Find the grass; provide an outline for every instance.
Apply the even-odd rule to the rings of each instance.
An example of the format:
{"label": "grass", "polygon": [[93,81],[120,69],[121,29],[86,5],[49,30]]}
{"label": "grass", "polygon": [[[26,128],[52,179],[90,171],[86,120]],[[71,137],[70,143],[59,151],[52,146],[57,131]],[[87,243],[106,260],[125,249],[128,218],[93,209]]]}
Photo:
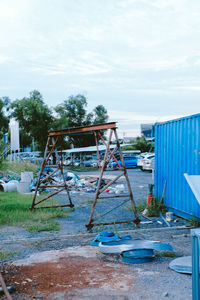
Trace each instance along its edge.
{"label": "grass", "polygon": [[[39,209],[35,209],[34,211],[30,211],[30,207],[32,203],[33,195],[29,195],[19,194],[15,192],[2,192],[0,195],[0,226],[5,225],[15,225],[24,227],[31,232],[42,231],[50,231],[59,229],[59,223],[52,219],[61,217],[64,218],[70,217],[69,216],[68,212],[64,212],[61,208]],[[45,204],[49,205],[52,203],[58,202],[60,200],[54,199],[45,201]]]}
{"label": "grass", "polygon": [[100,169],[92,167],[77,166],[65,166],[64,168],[68,170],[77,171],[81,171],[79,172],[84,171],[82,172],[87,171],[97,171]]}
{"label": "grass", "polygon": [[28,225],[27,229],[30,233],[34,233],[44,231],[58,231],[60,228],[59,223],[56,221],[52,219],[53,220],[46,220],[48,221],[41,223],[43,222],[38,222],[34,224],[30,225]]}
{"label": "grass", "polygon": [[[160,207],[160,201],[156,200],[158,199],[153,199],[153,201],[151,205],[147,205],[147,203],[145,201],[137,205],[136,206],[138,212],[141,213],[146,209],[147,211],[146,215],[150,217],[155,217],[160,215],[160,211],[161,213],[165,213],[167,211],[165,207],[162,204],[162,207]],[[128,210],[133,211],[133,209],[131,205],[130,206],[126,206],[124,209]]]}
{"label": "grass", "polygon": [[0,249],[0,261],[5,260],[10,257],[19,253],[19,251],[12,251]]}
{"label": "grass", "polygon": [[186,226],[190,227],[194,227],[195,228],[200,227],[200,223],[199,222],[197,218],[196,220],[195,216],[193,219],[189,219],[186,225]]}
{"label": "grass", "polygon": [[21,172],[33,172],[35,176],[39,167],[38,165],[28,162],[17,162],[3,161],[0,167],[0,170],[7,173],[8,172],[9,174],[9,171],[13,172],[19,175],[21,175]]}

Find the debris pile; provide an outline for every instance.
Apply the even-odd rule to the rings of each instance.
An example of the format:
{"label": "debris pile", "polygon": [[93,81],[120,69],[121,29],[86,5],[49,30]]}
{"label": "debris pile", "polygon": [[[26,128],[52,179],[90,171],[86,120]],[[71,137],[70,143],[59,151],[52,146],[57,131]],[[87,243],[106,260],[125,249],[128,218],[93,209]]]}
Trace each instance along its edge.
{"label": "debris pile", "polygon": [[[83,176],[79,177],[78,175],[71,171],[67,171],[62,174],[59,170],[59,172],[55,173],[53,169],[49,167],[45,167],[43,171],[41,178],[41,182],[39,191],[51,192],[53,190],[59,189],[57,188],[62,185],[66,185],[69,191],[78,192],[80,192],[95,193],[98,183],[98,178],[94,176]],[[124,184],[116,184],[115,187],[110,187],[105,191],[108,193],[120,194],[124,192],[125,188]],[[38,179],[38,177],[36,177],[30,185],[30,190],[31,192],[35,191]],[[102,188],[106,185],[112,180],[109,179],[102,179],[101,182],[100,188]],[[48,188],[45,187],[48,186]]]}
{"label": "debris pile", "polygon": [[101,253],[106,254],[112,254],[120,256],[122,262],[129,263],[143,263],[152,261],[155,256],[154,250],[159,251],[173,251],[172,245],[158,241],[153,241],[141,239],[134,239],[129,235],[124,236],[120,236],[116,234],[102,231],[91,241],[91,246],[98,246]]}

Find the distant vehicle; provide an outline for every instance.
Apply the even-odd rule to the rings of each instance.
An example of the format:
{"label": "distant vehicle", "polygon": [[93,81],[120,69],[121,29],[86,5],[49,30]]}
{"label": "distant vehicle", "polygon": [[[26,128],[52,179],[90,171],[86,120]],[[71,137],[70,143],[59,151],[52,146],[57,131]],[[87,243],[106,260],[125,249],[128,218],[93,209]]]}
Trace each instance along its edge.
{"label": "distant vehicle", "polygon": [[28,161],[32,163],[36,163],[34,162],[40,163],[44,160],[42,159],[44,158],[40,157],[40,153],[38,152],[24,152],[21,156],[21,160],[24,161]]}
{"label": "distant vehicle", "polygon": [[154,153],[145,152],[147,153],[143,153],[139,155],[137,163],[137,167],[141,168],[142,170],[143,168],[144,160],[145,160],[149,158],[153,158],[155,155]]}
{"label": "distant vehicle", "polygon": [[[136,155],[133,155],[129,156],[125,156],[123,157],[124,163],[126,168],[130,168],[138,166],[137,165],[138,156]],[[120,166],[121,168],[122,167],[122,163],[120,159],[118,159],[118,164],[117,163],[115,160],[109,164],[109,167],[114,168],[114,169],[120,167],[117,165],[119,164]]]}
{"label": "distant vehicle", "polygon": [[88,160],[83,161],[83,165],[86,167],[98,167],[98,163],[97,160],[92,159],[88,159]]}
{"label": "distant vehicle", "polygon": [[142,171],[152,171],[154,169],[155,161],[155,155],[153,156],[149,156],[148,158],[144,159],[142,169]]}
{"label": "distant vehicle", "polygon": [[66,159],[65,160],[64,158],[63,163],[65,166],[70,166],[72,162],[70,158]]}
{"label": "distant vehicle", "polygon": [[72,161],[72,165],[75,166],[80,166],[80,159],[75,159]]}

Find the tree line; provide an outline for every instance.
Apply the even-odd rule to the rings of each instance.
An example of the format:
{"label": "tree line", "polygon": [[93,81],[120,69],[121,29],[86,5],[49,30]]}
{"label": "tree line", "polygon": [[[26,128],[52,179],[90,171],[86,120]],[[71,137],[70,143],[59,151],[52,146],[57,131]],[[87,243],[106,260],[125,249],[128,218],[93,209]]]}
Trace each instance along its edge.
{"label": "tree line", "polygon": [[[85,96],[80,94],[74,96],[70,96],[60,104],[52,108],[48,107],[45,103],[41,93],[36,90],[30,92],[29,97],[25,97],[14,101],[11,101],[9,97],[4,97],[0,98],[0,139],[2,139],[3,134],[9,131],[9,122],[10,118],[14,118],[19,121],[20,131],[20,146],[27,147],[31,146],[34,138],[35,150],[41,150],[43,151],[46,144],[47,137],[50,130],[58,130],[70,127],[85,126],[108,122],[108,116],[106,108],[102,105],[96,106],[91,112],[87,112],[87,100]],[[94,136],[89,134],[86,136],[70,136],[68,140],[64,140],[64,146],[68,148],[71,143],[76,147],[81,147],[93,145],[95,144]]]}

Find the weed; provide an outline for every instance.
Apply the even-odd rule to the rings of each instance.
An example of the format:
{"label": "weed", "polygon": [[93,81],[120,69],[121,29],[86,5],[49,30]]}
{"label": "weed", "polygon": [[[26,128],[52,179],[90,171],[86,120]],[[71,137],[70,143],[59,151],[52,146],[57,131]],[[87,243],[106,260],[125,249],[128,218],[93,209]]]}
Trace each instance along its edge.
{"label": "weed", "polygon": [[86,199],[85,201],[88,203],[93,203],[94,201],[94,199]]}
{"label": "weed", "polygon": [[18,162],[4,161],[1,166],[1,171],[8,172],[12,170],[12,172],[17,173],[20,177],[21,173],[22,172],[33,172],[35,176],[36,174],[38,169],[38,165],[28,162]]}
{"label": "weed", "polygon": [[40,247],[42,245],[43,241],[41,240],[36,240],[38,241],[30,242],[24,242],[21,244],[30,248]]}
{"label": "weed", "polygon": [[156,200],[154,198],[152,202],[150,206],[149,204],[147,207],[147,214],[150,218],[151,217],[159,216],[160,212],[160,209],[159,202]]}
{"label": "weed", "polygon": [[114,233],[117,235],[119,235],[115,221],[113,225],[114,227]]}
{"label": "weed", "polygon": [[44,223],[40,222],[27,226],[27,231],[31,232],[29,233],[34,233],[44,231],[58,231],[60,228],[60,226],[58,222],[54,220],[50,220],[45,222]]}
{"label": "weed", "polygon": [[0,260],[6,260],[6,259],[19,253],[21,252],[17,251],[14,251],[4,250],[0,249]]}
{"label": "weed", "polygon": [[[44,224],[48,222],[48,226],[43,226],[43,230],[51,230],[48,228],[57,228],[54,222],[54,226],[49,226],[49,221],[54,218],[65,218],[69,217],[69,213],[64,211],[60,208],[41,209],[37,209],[33,211],[29,209],[32,203],[33,195],[27,195],[19,194],[14,192],[10,193],[9,192],[1,193],[0,208],[0,225],[14,225],[26,227],[29,226],[29,227],[38,223]],[[60,200],[54,199],[55,202]],[[38,230],[42,227],[38,226]],[[49,203],[47,199],[46,203]],[[35,229],[37,226],[34,226]],[[58,229],[53,229],[56,230]]]}
{"label": "weed", "polygon": [[186,226],[191,227],[195,227],[193,228],[200,227],[200,224],[197,218],[194,217],[193,219],[189,219],[186,225]]}
{"label": "weed", "polygon": [[146,202],[143,202],[139,204],[138,203],[136,207],[138,212],[143,212],[146,207],[147,209],[147,205]]}
{"label": "weed", "polygon": [[[146,204],[148,203],[144,202],[137,204],[136,208],[138,212],[142,213],[146,208],[147,212],[147,216],[152,217],[159,216],[160,212],[163,213],[165,213],[167,211],[165,206],[164,205],[160,206],[160,201],[154,198],[150,206]],[[133,211],[133,210],[132,206],[126,206],[125,209]]]}

